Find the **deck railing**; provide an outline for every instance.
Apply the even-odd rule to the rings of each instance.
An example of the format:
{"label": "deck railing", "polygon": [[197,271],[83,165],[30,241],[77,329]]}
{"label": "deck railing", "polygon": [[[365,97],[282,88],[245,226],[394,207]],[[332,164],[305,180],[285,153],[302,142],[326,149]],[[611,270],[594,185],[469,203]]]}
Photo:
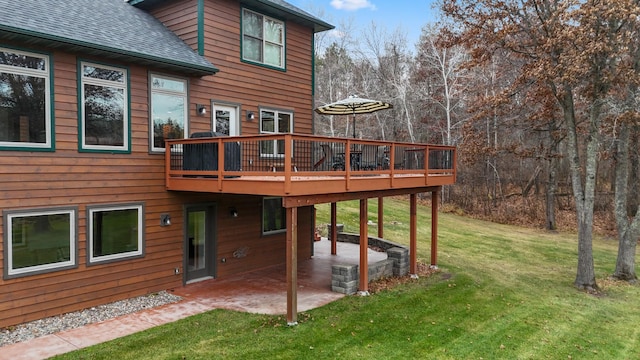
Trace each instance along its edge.
{"label": "deck railing", "polygon": [[351,179],[375,175],[387,175],[392,178],[396,175],[407,174],[422,175],[426,178],[430,176],[446,175],[455,178],[456,156],[456,148],[448,146],[390,142],[291,134],[278,134],[276,135],[263,135],[167,140],[166,145],[166,170],[167,184],[172,178],[207,177],[215,178],[219,181],[247,176],[280,177],[285,183],[291,181],[292,177],[343,176],[347,182]]}

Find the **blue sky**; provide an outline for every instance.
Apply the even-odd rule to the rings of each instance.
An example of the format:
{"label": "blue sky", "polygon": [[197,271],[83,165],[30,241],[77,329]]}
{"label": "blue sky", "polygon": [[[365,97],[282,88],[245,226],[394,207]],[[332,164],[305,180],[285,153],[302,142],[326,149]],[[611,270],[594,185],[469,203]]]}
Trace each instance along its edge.
{"label": "blue sky", "polygon": [[409,48],[413,49],[419,38],[422,28],[428,23],[434,23],[437,19],[437,10],[433,9],[434,0],[285,0],[302,9],[315,15],[322,13],[321,18],[338,27],[341,21],[354,21],[354,32],[360,32],[368,28],[372,21],[378,26],[384,26],[389,33],[399,29],[407,34]]}

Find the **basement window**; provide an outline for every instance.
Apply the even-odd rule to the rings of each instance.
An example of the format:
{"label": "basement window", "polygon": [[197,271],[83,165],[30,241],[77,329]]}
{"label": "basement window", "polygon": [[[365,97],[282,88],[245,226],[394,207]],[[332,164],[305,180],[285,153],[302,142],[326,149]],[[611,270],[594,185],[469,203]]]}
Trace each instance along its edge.
{"label": "basement window", "polygon": [[286,232],[286,209],[282,205],[282,197],[263,197],[262,222],[262,231],[263,235]]}
{"label": "basement window", "polygon": [[88,241],[88,263],[97,263],[135,257],[141,257],[143,254],[143,231],[144,225],[143,204],[132,204],[130,205],[120,205],[88,207],[87,211],[88,227],[87,233]]}
{"label": "basement window", "polygon": [[77,263],[77,208],[64,208],[60,209],[43,209],[19,211],[4,211],[4,275],[5,279],[72,268],[76,267]]}

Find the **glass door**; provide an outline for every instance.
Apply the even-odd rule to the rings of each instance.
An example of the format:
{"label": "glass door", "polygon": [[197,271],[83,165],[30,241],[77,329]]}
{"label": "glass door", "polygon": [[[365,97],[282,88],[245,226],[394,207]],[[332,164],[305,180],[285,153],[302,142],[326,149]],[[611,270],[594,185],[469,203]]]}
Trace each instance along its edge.
{"label": "glass door", "polygon": [[225,105],[217,104],[213,104],[213,121],[212,128],[215,132],[222,133],[229,136],[235,136],[239,135],[238,107],[234,106]]}
{"label": "glass door", "polygon": [[196,206],[187,208],[186,212],[185,247],[185,272],[187,281],[215,276],[215,260],[216,256],[215,249],[215,210],[213,206]]}

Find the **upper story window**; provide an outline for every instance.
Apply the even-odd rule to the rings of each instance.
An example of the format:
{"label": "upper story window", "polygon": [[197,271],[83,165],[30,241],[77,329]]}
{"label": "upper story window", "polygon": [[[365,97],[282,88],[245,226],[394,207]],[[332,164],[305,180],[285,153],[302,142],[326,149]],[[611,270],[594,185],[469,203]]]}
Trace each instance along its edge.
{"label": "upper story window", "polygon": [[242,24],[242,59],[248,61],[282,69],[285,67],[285,29],[284,22],[254,12],[247,9],[243,9]]}
{"label": "upper story window", "polygon": [[[290,112],[271,110],[260,110],[260,133],[267,134],[291,133],[293,125],[293,114]],[[283,157],[285,152],[284,145],[284,140],[272,140],[267,141],[261,141],[261,156],[266,157]]]}
{"label": "upper story window", "polygon": [[51,209],[16,211],[7,211],[4,215],[4,230],[5,238],[4,243],[5,271],[3,275],[7,278],[71,268],[76,267],[77,251],[77,221],[76,208],[65,208],[61,209]]}
{"label": "upper story window", "polygon": [[187,81],[179,78],[174,78],[152,74],[150,80],[151,96],[150,127],[151,131],[150,138],[151,143],[150,145],[151,151],[165,151],[165,140],[170,139],[179,139],[188,137],[188,130]]}
{"label": "upper story window", "polygon": [[0,48],[0,149],[54,150],[53,121],[51,111],[52,98],[51,100],[50,61],[48,56],[4,48]]}
{"label": "upper story window", "polygon": [[128,72],[124,69],[84,62],[80,62],[80,81],[81,97],[79,113],[80,121],[80,150],[90,150],[116,152],[130,152],[130,139],[128,81]]}

